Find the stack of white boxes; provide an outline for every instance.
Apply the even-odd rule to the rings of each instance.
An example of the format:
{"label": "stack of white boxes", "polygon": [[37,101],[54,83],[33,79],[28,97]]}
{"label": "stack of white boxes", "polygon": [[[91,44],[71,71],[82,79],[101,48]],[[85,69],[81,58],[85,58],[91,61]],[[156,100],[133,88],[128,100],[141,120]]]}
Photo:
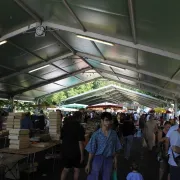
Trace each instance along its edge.
{"label": "stack of white boxes", "polygon": [[14,129],[20,129],[21,127],[21,121],[24,116],[24,113],[15,113],[14,125]]}
{"label": "stack of white boxes", "polygon": [[9,149],[21,149],[28,148],[30,144],[29,134],[29,130],[21,129],[11,129],[9,132],[9,136],[10,142]]}
{"label": "stack of white boxes", "polygon": [[15,113],[9,113],[8,117],[7,118],[6,126],[6,130],[9,130],[14,128],[14,119]]}
{"label": "stack of white boxes", "polygon": [[49,129],[49,133],[50,135],[52,140],[60,140],[60,134],[61,118],[61,114],[58,112],[52,112],[49,114],[50,124]]}

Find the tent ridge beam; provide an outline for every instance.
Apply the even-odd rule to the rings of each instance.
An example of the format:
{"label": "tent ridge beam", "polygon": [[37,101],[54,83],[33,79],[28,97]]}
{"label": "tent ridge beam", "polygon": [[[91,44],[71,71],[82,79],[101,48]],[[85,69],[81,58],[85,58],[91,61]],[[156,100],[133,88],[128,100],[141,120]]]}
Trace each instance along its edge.
{"label": "tent ridge beam", "polygon": [[63,79],[67,78],[71,76],[74,76],[83,72],[87,71],[91,69],[91,67],[88,67],[74,72],[72,73],[66,74],[56,78],[51,79],[45,82],[40,83],[29,87],[23,90],[18,90],[20,91],[13,92],[13,95],[16,95],[24,93],[24,92],[32,90],[46,85],[53,83],[57,81],[59,81]]}
{"label": "tent ridge beam", "polygon": [[15,30],[13,30],[11,31],[6,34],[4,34],[1,38],[0,36],[0,41],[3,41],[13,37],[19,34],[23,33],[36,27],[38,27],[36,26],[40,23],[36,22],[31,24],[30,24]]}
{"label": "tent ridge beam", "polygon": [[132,48],[140,50],[151,53],[159,55],[170,58],[178,60],[180,60],[180,55],[167,51],[161,49],[155,48],[148,46],[140,44],[135,44],[132,42],[120,39],[119,39],[112,37],[100,34],[88,31],[87,32],[83,32],[82,30],[75,28],[71,28],[73,27],[66,26],[59,24],[52,23],[47,21],[44,21],[43,24],[44,25],[51,28],[66,31],[73,33],[78,34],[89,37],[113,43],[118,44]]}

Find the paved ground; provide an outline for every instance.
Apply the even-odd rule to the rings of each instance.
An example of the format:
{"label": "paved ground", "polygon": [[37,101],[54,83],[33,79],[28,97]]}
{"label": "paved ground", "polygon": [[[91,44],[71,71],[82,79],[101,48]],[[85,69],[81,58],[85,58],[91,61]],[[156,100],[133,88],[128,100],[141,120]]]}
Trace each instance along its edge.
{"label": "paved ground", "polygon": [[[144,177],[144,180],[158,180],[158,164],[155,157],[156,156],[151,153],[147,152],[147,150],[143,150],[140,145],[140,139],[135,138],[134,141],[132,151],[132,156],[131,160],[128,161],[123,159],[123,151],[121,154],[118,161],[118,179],[121,180],[125,180],[126,178],[126,176],[130,170],[129,167],[130,167],[130,163],[133,159],[134,160],[139,164],[140,170]],[[60,180],[60,172],[62,168],[62,166],[61,161],[57,162],[54,173],[52,170],[52,162],[51,160],[47,160],[40,164],[40,167],[38,175],[37,173],[34,179],[37,180]],[[85,175],[83,168],[81,171],[80,180],[85,180],[86,178],[86,173]],[[73,180],[72,172],[71,174],[70,172],[68,179],[69,180]]]}

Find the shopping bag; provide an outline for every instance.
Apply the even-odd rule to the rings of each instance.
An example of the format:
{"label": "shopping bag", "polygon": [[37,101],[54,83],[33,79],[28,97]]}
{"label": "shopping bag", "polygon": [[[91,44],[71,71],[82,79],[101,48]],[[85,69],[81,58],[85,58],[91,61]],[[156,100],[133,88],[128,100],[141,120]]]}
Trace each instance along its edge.
{"label": "shopping bag", "polygon": [[118,180],[117,176],[117,172],[118,171],[114,170],[112,176],[112,180]]}
{"label": "shopping bag", "polygon": [[145,148],[147,147],[147,144],[145,138],[142,138],[142,147]]}

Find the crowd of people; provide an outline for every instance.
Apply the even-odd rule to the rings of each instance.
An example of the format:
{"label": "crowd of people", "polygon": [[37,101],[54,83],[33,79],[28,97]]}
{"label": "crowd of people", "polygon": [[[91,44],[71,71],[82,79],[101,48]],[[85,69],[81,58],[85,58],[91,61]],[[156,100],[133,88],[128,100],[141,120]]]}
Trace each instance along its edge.
{"label": "crowd of people", "polygon": [[[83,119],[83,113],[79,112],[75,112],[72,116],[67,117],[63,127],[62,128],[62,133],[61,137],[62,141],[64,168],[61,175],[61,180],[65,180],[68,173],[71,168],[74,168],[74,180],[78,180],[79,176],[79,170],[84,167],[87,174],[87,180],[99,180],[100,177],[103,180],[111,180],[113,170],[117,170],[118,156],[124,150],[124,157],[126,161],[132,160],[131,167],[132,171],[127,176],[127,180],[143,180],[143,176],[139,172],[137,163],[131,159],[131,149],[133,142],[134,136],[140,128],[141,133],[142,145],[146,144],[150,154],[156,151],[157,159],[159,162],[159,180],[163,180],[163,175],[167,179],[176,180],[180,179],[180,128],[179,123],[180,119],[175,118],[175,122],[165,121],[162,122],[162,118],[157,120],[153,114],[142,114],[141,116],[136,113],[135,114],[125,113],[112,114],[108,112],[104,112],[98,116],[100,116],[100,123],[93,134],[92,134],[90,139],[84,150],[83,144],[85,132],[80,123]],[[88,159],[86,163],[84,161],[84,151],[88,152]],[[92,119],[90,116],[90,122]]]}

